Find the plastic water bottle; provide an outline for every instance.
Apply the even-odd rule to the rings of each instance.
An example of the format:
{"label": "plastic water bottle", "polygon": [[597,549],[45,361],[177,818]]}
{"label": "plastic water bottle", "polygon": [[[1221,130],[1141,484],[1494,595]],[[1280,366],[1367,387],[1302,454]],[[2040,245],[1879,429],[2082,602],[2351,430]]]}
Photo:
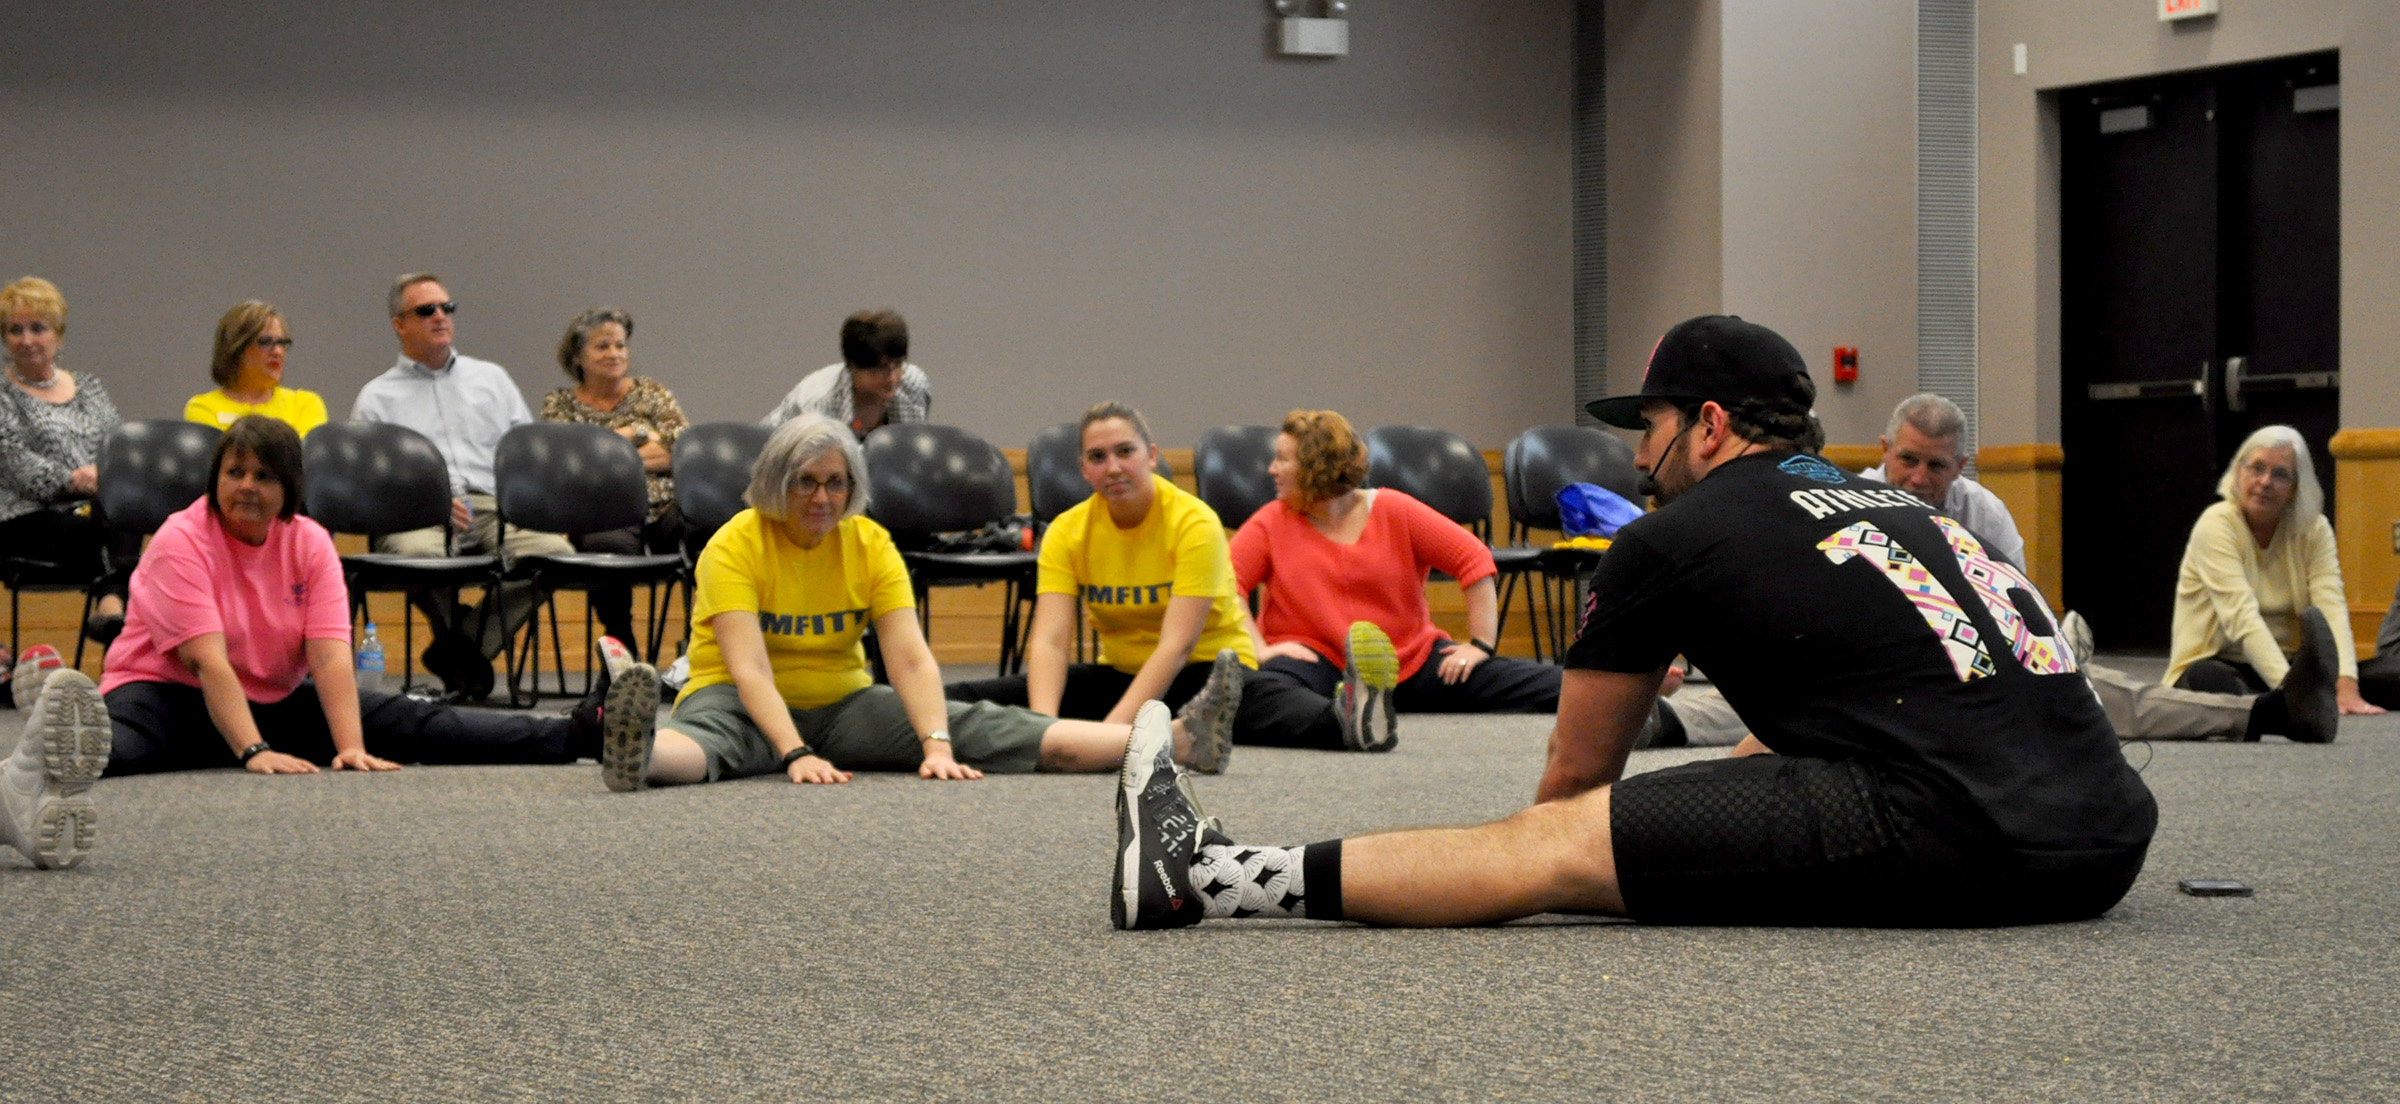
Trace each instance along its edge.
{"label": "plastic water bottle", "polygon": [[365,623],[363,635],[356,651],[356,677],[359,687],[363,690],[383,691],[385,687],[385,654],[374,624],[371,620]]}

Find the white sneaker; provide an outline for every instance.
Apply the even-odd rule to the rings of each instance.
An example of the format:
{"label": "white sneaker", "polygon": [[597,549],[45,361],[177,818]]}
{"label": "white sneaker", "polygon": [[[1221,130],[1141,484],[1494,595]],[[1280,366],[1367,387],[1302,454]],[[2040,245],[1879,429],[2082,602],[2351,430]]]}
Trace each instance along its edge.
{"label": "white sneaker", "polygon": [[2090,627],[2078,612],[2069,610],[2059,621],[2060,634],[2066,643],[2078,669],[2087,667],[2095,650],[2095,644]]}
{"label": "white sneaker", "polygon": [[38,644],[22,652],[13,668],[10,685],[14,706],[20,710],[28,709],[35,701],[44,682],[52,672],[65,668],[65,662],[55,648],[48,644]]}
{"label": "white sneaker", "polygon": [[96,813],[89,791],[108,763],[112,735],[105,707],[90,678],[77,671],[62,668],[48,671],[14,755],[0,765],[0,833],[39,868],[62,869],[77,865],[96,843]]}

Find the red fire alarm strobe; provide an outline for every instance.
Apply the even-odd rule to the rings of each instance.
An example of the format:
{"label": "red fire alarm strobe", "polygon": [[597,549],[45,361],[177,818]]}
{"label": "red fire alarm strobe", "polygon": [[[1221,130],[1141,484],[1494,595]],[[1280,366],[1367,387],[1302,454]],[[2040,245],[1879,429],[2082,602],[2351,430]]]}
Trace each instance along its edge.
{"label": "red fire alarm strobe", "polygon": [[1858,351],[1856,347],[1838,346],[1833,349],[1833,380],[1838,383],[1854,383],[1858,377]]}

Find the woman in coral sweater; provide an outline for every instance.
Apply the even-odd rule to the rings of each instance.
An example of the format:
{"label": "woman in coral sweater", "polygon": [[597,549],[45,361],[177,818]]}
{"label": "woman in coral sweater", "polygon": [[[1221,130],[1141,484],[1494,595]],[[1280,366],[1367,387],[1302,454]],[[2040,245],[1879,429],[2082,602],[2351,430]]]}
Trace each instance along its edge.
{"label": "woman in coral sweater", "polygon": [[[1286,416],[1270,469],[1278,497],[1245,521],[1230,544],[1238,586],[1246,594],[1263,587],[1257,620],[1259,678],[1288,681],[1307,691],[1278,699],[1283,709],[1315,709],[1340,726],[1352,746],[1388,746],[1395,738],[1398,712],[1550,712],[1558,706],[1560,667],[1493,655],[1498,613],[1492,555],[1480,539],[1421,502],[1394,489],[1362,489],[1367,467],[1365,441],[1338,412],[1299,410]],[[1457,579],[1466,599],[1470,640],[1455,642],[1432,623],[1424,591],[1430,571],[1436,568]]]}

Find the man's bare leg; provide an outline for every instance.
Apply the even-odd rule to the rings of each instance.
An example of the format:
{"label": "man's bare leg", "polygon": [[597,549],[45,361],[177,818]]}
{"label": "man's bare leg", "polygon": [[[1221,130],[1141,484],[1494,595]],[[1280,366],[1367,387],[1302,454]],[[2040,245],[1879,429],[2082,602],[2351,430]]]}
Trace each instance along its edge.
{"label": "man's bare leg", "polygon": [[1412,926],[1455,926],[1491,923],[1547,912],[1625,913],[1617,881],[1610,828],[1610,787],[1603,787],[1571,799],[1536,805],[1503,820],[1466,828],[1417,830],[1352,838],[1341,842],[1340,916],[1367,923]]}

